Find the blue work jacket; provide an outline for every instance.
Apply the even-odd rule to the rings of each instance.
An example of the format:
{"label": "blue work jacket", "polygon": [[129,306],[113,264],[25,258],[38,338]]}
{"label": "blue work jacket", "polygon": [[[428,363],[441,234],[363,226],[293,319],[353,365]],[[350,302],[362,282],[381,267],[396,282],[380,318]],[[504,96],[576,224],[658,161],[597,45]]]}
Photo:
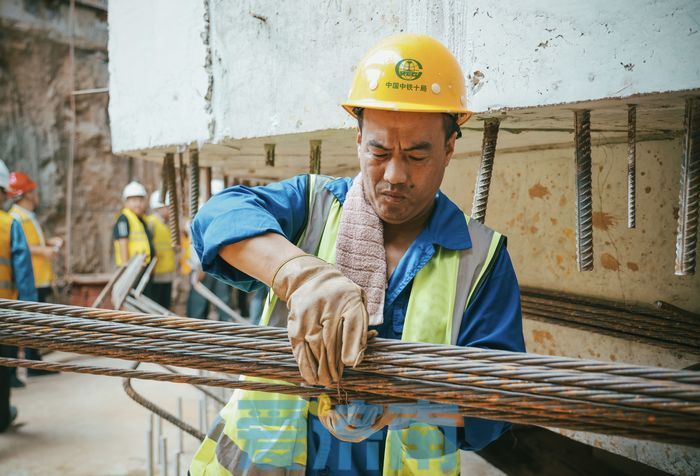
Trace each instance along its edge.
{"label": "blue work jacket", "polygon": [[[204,271],[238,288],[248,291],[256,290],[262,284],[231,266],[218,256],[221,247],[270,232],[279,233],[294,243],[303,231],[307,218],[308,175],[300,175],[284,181],[261,187],[234,186],[220,192],[205,204],[196,216],[191,227],[194,248],[201,260]],[[514,270],[507,250],[502,247],[486,280],[474,296],[464,313],[456,345],[513,351],[524,351],[519,288]],[[433,213],[427,225],[404,254],[388,281],[384,307],[384,323],[375,328],[383,338],[400,339],[414,276],[430,260],[438,246],[453,250],[462,250],[472,247],[464,213],[442,193],[438,191]],[[382,475],[386,427],[361,443],[347,443],[333,437],[315,416],[309,414],[307,475]],[[457,429],[458,443],[463,450],[479,450],[498,438],[509,427],[508,423],[477,418],[465,418],[464,428]],[[352,183],[351,178],[340,178],[325,186],[342,204]]]}
{"label": "blue work jacket", "polygon": [[17,220],[13,220],[11,225],[10,234],[11,262],[13,277],[18,294],[18,299],[25,301],[38,301],[38,295],[36,290],[30,250],[27,240],[21,225]]}

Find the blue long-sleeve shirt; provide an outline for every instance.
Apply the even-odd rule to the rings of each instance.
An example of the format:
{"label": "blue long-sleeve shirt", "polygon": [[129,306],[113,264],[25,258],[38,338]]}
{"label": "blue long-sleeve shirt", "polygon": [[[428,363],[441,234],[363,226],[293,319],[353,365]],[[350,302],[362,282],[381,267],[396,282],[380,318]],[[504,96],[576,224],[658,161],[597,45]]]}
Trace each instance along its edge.
{"label": "blue long-sleeve shirt", "polygon": [[[270,232],[278,233],[295,243],[306,224],[308,176],[304,175],[262,187],[231,187],[214,196],[198,213],[192,225],[193,244],[205,271],[234,286],[249,291],[259,287],[260,283],[231,266],[218,256],[219,249],[227,245]],[[509,255],[504,247],[500,251],[486,280],[473,297],[463,315],[456,345],[515,351],[525,351],[522,329],[519,288]],[[385,298],[384,323],[376,328],[380,337],[397,339],[401,337],[414,276],[433,255],[437,246],[458,250],[471,248],[471,240],[463,212],[440,191],[436,196],[435,208],[428,223],[403,256],[389,279]],[[386,428],[361,443],[347,443],[332,437],[315,416],[309,415],[307,474],[380,475],[383,462]],[[509,427],[508,423],[466,417],[464,427],[457,430],[458,443],[463,450],[478,450],[495,440]],[[342,204],[353,180],[345,178],[335,180],[325,185]]]}
{"label": "blue long-sleeve shirt", "polygon": [[11,226],[10,232],[11,262],[13,277],[16,288],[18,291],[18,299],[28,301],[38,301],[37,291],[35,285],[30,249],[21,225],[17,220],[13,220]]}

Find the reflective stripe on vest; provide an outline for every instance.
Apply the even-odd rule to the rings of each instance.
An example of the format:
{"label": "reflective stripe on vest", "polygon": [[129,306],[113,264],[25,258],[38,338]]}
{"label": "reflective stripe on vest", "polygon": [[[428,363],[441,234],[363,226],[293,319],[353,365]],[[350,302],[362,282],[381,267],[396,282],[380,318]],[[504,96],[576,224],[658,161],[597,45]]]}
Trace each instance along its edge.
{"label": "reflective stripe on vest", "polygon": [[[44,246],[46,245],[43,233],[39,224],[33,216],[28,213],[28,211],[14,204],[10,210],[10,214],[21,224],[29,246]],[[42,254],[32,253],[31,258],[36,288],[49,287],[54,279],[51,260]]]}
{"label": "reflective stripe on vest", "polygon": [[[128,248],[128,254],[129,258],[139,254],[145,255],[145,263],[149,263],[151,258],[151,252],[147,234],[143,223],[135,213],[128,208],[124,208],[121,212],[127,219],[129,225]],[[119,240],[114,240],[115,262],[118,267],[127,264],[122,261],[119,244]]]}
{"label": "reflective stripe on vest", "polygon": [[[315,409],[306,400],[293,396],[236,390],[231,400],[220,413],[221,421],[209,435],[196,455],[190,470],[193,476],[205,474],[224,475],[254,473],[257,466],[268,474],[289,474],[289,470],[303,474],[306,461],[306,428],[308,412]],[[465,308],[489,270],[489,266],[503,241],[501,235],[467,218],[472,244],[470,250],[456,251],[438,248],[435,254],[414,277],[401,340],[445,344],[455,343]],[[388,475],[421,474],[459,474],[460,463],[458,450],[447,441],[438,427],[417,423],[404,430],[388,432],[383,472]],[[311,175],[309,179],[307,226],[297,244],[301,250],[335,264],[335,244],[343,207],[325,187],[333,178]],[[286,305],[277,305],[278,298],[271,292],[266,301],[259,325],[286,327],[287,313]],[[240,434],[244,427],[248,433],[246,438]],[[279,439],[270,439],[269,435],[278,435]]]}
{"label": "reflective stripe on vest", "polygon": [[17,299],[18,294],[14,283],[11,257],[12,255],[11,244],[11,230],[13,219],[11,215],[0,209],[0,298],[9,299]]}
{"label": "reflective stripe on vest", "polygon": [[157,260],[153,272],[156,279],[158,276],[171,275],[170,280],[174,279],[175,263],[175,251],[171,242],[169,227],[165,223],[159,215],[153,214],[146,217],[146,222],[151,230],[153,243]]}

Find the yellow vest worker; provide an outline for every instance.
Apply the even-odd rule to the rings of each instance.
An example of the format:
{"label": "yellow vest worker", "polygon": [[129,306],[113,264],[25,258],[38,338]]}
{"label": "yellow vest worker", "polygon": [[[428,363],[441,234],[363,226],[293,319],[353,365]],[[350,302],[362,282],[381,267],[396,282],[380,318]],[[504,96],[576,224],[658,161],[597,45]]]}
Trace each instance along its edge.
{"label": "yellow vest worker", "polygon": [[[52,267],[52,262],[63,243],[63,239],[56,237],[45,239],[42,229],[36,217],[35,212],[40,202],[38,186],[27,174],[19,171],[11,172],[9,183],[10,191],[9,195],[15,200],[15,204],[11,207],[10,213],[21,226],[26,237],[31,257],[36,294],[38,302],[46,302],[52,290],[51,286],[54,279]],[[25,347],[24,351],[26,358],[33,360],[41,360],[41,353],[38,349]],[[58,372],[38,369],[28,369],[27,376],[32,377],[56,374]]]}
{"label": "yellow vest worker", "polygon": [[144,186],[137,182],[133,181],[124,188],[123,197],[125,205],[117,219],[113,231],[115,259],[116,266],[124,266],[134,255],[141,254],[146,256],[145,263],[149,263],[155,252],[149,231],[143,216],[146,204],[146,191]]}
{"label": "yellow vest worker", "polygon": [[32,263],[35,280],[35,284],[39,291],[39,300],[44,302],[50,292],[50,287],[54,279],[52,261],[63,243],[63,240],[57,237],[46,239],[41,226],[38,221],[35,213],[40,201],[37,184],[25,173],[17,171],[10,174],[10,187],[9,196],[16,201],[10,210],[10,214],[22,225],[32,256]]}
{"label": "yellow vest worker", "polygon": [[154,191],[150,198],[150,207],[152,212],[145,220],[151,235],[157,261],[153,270],[151,280],[143,293],[166,309],[170,308],[171,303],[172,283],[175,276],[175,250],[171,241],[170,230],[167,224],[169,217],[169,195],[166,195],[165,203],[161,200],[160,191]]}

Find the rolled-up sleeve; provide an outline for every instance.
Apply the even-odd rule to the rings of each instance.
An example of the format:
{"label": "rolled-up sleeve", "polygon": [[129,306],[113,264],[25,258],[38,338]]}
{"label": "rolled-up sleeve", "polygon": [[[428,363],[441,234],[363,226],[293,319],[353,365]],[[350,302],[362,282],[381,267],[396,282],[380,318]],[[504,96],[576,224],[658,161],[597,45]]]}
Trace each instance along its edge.
{"label": "rolled-up sleeve", "polygon": [[13,219],[11,227],[11,259],[13,276],[18,293],[18,299],[26,301],[38,301],[38,297],[34,277],[30,250],[23,230],[20,223]]}
{"label": "rolled-up sleeve", "polygon": [[191,226],[192,241],[194,249],[200,260],[204,271],[238,288],[248,291],[256,289],[260,283],[226,263],[218,254],[222,247],[271,232],[279,234],[294,242],[305,226],[307,214],[307,201],[308,175],[300,175],[284,181],[258,187],[235,186],[226,189],[214,196],[199,210]]}
{"label": "rolled-up sleeve", "polygon": [[[519,352],[525,352],[525,346],[522,329],[522,319],[519,287],[510,257],[505,247],[500,252],[492,269],[466,309],[456,344],[462,346],[478,347]],[[494,421],[477,418],[465,418],[464,427],[457,430],[460,449],[477,451],[501,436],[511,425],[506,422]]]}

